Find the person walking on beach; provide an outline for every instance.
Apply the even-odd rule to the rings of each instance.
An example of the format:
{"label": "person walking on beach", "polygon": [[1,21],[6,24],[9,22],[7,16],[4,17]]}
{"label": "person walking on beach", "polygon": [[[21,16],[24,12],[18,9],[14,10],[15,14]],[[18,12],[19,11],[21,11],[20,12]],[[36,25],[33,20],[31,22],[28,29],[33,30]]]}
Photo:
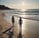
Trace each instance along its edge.
{"label": "person walking on beach", "polygon": [[20,16],[19,23],[20,27],[20,31],[17,37],[18,38],[22,38],[22,28],[21,30],[22,26],[22,18]]}
{"label": "person walking on beach", "polygon": [[14,25],[14,16],[12,16],[12,22]]}
{"label": "person walking on beach", "polygon": [[20,16],[19,23],[20,27],[22,27],[22,18]]}
{"label": "person walking on beach", "polygon": [[15,19],[14,21],[14,16],[12,16],[12,22],[13,30],[14,32],[14,25]]}

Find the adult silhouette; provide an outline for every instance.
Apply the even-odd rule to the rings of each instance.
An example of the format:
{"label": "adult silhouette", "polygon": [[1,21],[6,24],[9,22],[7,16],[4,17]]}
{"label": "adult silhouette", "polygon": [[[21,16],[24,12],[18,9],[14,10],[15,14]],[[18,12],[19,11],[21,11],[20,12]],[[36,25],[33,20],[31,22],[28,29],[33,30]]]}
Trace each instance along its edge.
{"label": "adult silhouette", "polygon": [[12,23],[14,23],[14,16],[12,16]]}
{"label": "adult silhouette", "polygon": [[18,38],[22,38],[22,28],[21,30],[22,26],[22,18],[20,17],[19,21],[20,29],[19,33],[17,37]]}
{"label": "adult silhouette", "polygon": [[20,16],[19,23],[20,27],[22,27],[22,18]]}

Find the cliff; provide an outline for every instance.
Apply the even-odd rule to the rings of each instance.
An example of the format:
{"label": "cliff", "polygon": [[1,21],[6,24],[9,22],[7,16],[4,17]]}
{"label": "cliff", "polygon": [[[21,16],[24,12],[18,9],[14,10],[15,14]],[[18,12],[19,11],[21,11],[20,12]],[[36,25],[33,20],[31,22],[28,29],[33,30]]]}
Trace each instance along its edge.
{"label": "cliff", "polygon": [[3,5],[0,5],[0,10],[9,9],[10,9],[10,8]]}

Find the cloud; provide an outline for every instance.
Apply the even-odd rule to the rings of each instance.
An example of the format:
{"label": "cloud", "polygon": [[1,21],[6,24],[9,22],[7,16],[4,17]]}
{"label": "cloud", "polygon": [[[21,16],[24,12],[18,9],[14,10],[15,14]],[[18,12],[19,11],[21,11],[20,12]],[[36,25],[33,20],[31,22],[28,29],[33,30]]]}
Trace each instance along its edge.
{"label": "cloud", "polygon": [[7,6],[11,8],[23,9],[34,9],[35,7],[35,9],[39,8],[39,5],[37,4],[27,4],[27,3],[23,5],[24,4],[14,4],[10,3],[5,6]]}
{"label": "cloud", "polygon": [[22,2],[33,4],[35,3],[39,4],[39,0],[0,0],[0,4],[12,3],[18,4]]}

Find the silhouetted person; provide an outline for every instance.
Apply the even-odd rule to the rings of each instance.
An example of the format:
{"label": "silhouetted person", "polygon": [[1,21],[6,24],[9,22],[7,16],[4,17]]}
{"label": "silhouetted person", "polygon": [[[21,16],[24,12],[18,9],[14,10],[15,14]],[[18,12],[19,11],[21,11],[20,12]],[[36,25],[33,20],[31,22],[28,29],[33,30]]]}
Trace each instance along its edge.
{"label": "silhouetted person", "polygon": [[13,32],[9,30],[8,34],[8,38],[12,38],[13,34]]}
{"label": "silhouetted person", "polygon": [[18,38],[22,38],[22,32],[21,34],[22,30],[21,31],[22,23],[22,18],[20,16],[19,23],[20,27],[20,31],[17,37]]}
{"label": "silhouetted person", "polygon": [[12,24],[13,28],[13,33],[14,31],[14,25],[15,19],[14,21],[14,16],[12,16],[12,22],[13,26]]}
{"label": "silhouetted person", "polygon": [[14,23],[14,16],[12,16],[12,23]]}
{"label": "silhouetted person", "polygon": [[20,28],[22,25],[22,18],[20,17],[19,22]]}

